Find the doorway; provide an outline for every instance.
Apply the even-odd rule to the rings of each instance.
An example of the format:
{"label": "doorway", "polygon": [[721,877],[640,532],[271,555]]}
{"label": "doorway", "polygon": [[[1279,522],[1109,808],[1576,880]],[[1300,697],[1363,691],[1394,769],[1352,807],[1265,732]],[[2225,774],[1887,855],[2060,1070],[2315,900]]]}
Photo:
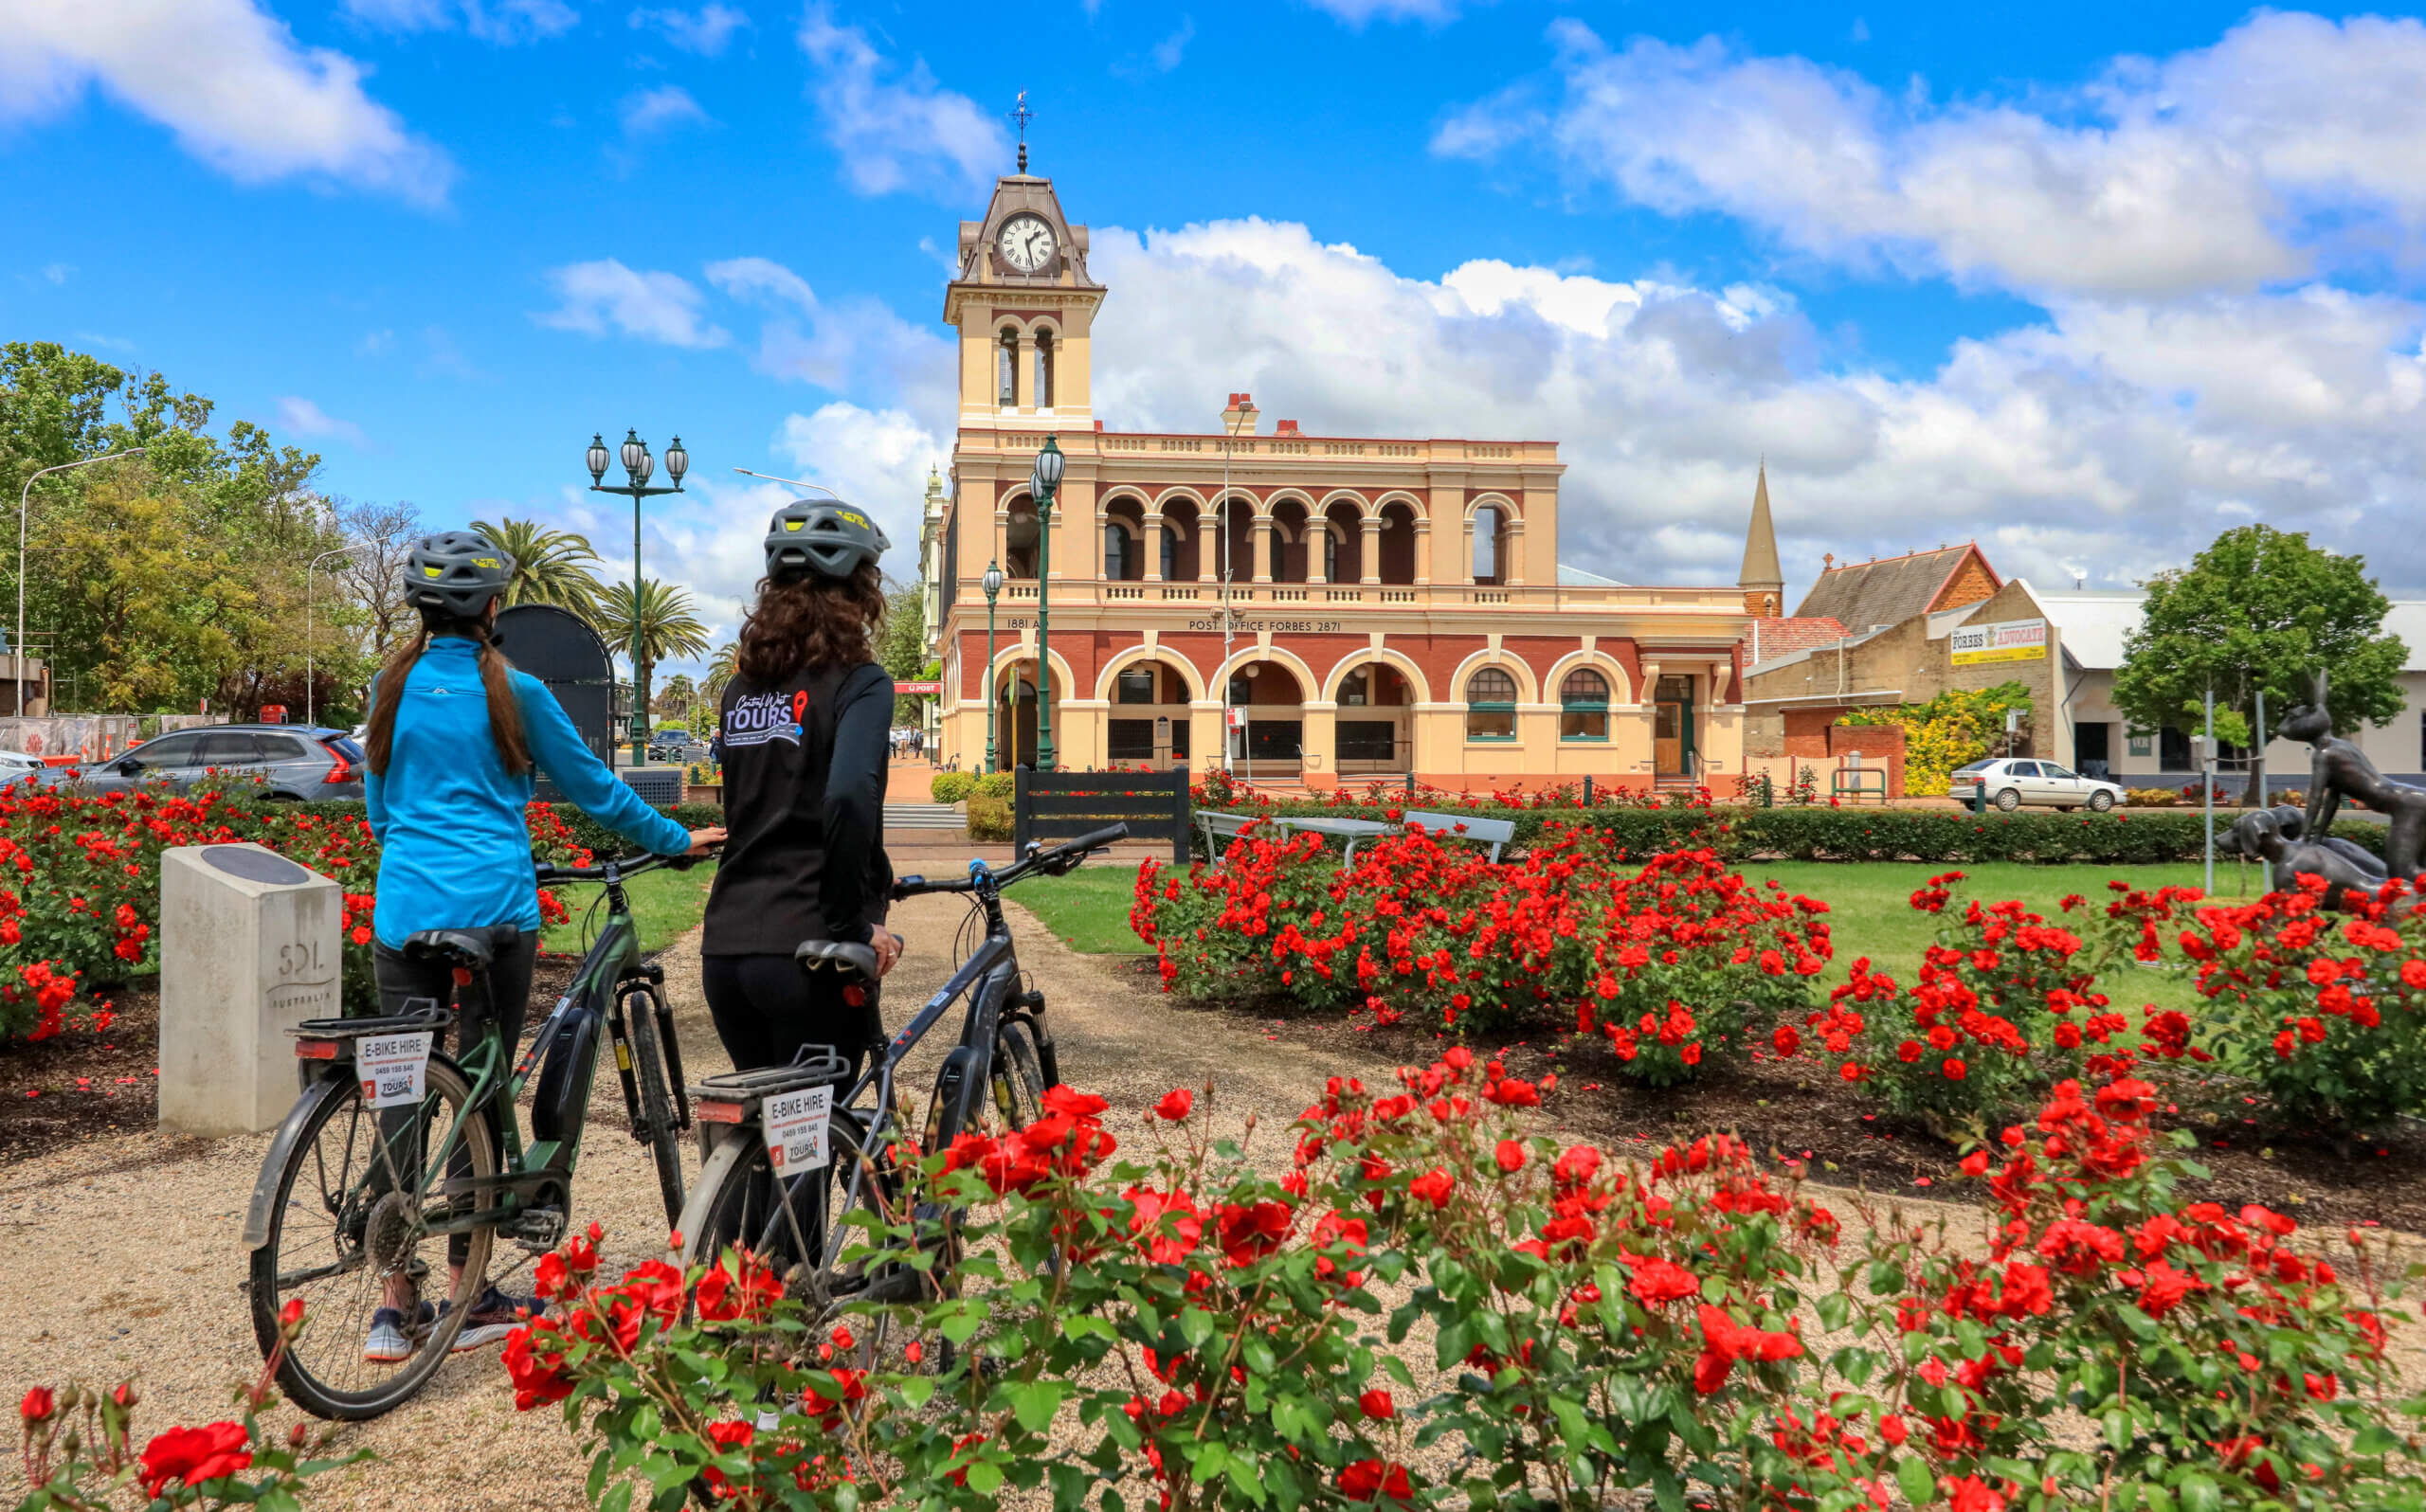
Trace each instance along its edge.
{"label": "doorway", "polygon": [[1687,776],[1692,772],[1695,745],[1692,675],[1660,675],[1655,687],[1654,729],[1653,735],[1655,774],[1661,777]]}

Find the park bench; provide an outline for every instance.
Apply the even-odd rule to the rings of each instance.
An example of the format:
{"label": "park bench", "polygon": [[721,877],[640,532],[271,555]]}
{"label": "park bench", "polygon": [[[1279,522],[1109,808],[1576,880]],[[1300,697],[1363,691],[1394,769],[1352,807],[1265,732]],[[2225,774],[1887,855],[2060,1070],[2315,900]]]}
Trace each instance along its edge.
{"label": "park bench", "polygon": [[1437,839],[1459,838],[1490,846],[1488,859],[1494,863],[1499,860],[1503,847],[1513,838],[1515,824],[1511,820],[1421,811],[1406,811],[1402,818],[1405,826],[1421,825]]}
{"label": "park bench", "polygon": [[1196,813],[1196,820],[1204,835],[1206,856],[1216,871],[1221,869],[1229,845],[1260,820],[1259,817],[1202,810]]}

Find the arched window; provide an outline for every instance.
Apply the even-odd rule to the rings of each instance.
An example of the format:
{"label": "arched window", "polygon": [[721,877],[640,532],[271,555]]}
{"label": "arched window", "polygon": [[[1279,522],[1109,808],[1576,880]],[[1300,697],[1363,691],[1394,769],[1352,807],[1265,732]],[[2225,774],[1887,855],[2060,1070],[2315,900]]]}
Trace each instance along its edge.
{"label": "arched window", "polygon": [[1130,540],[1127,531],[1117,522],[1109,522],[1104,527],[1104,578],[1113,581],[1124,581],[1128,576]]}
{"label": "arched window", "polygon": [[1359,668],[1347,675],[1340,684],[1337,701],[1341,707],[1367,707],[1371,702],[1369,670]]}
{"label": "arched window", "polygon": [[1505,670],[1487,666],[1476,672],[1469,679],[1465,691],[1467,706],[1466,733],[1469,741],[1512,741],[1516,738],[1515,705],[1518,690],[1514,679]]}
{"label": "arched window", "polygon": [[1178,565],[1179,535],[1177,530],[1168,523],[1157,526],[1160,555],[1160,573],[1167,580],[1176,579],[1179,575]]}
{"label": "arched window", "polygon": [[1006,328],[1000,333],[998,351],[998,404],[1005,408],[1015,406],[1017,401],[1016,388],[1017,336],[1015,331]]}
{"label": "arched window", "polygon": [[1562,741],[1604,741],[1608,739],[1609,683],[1599,672],[1589,668],[1578,668],[1568,673],[1560,685]]}
{"label": "arched window", "polygon": [[1320,548],[1324,580],[1328,582],[1337,582],[1339,537],[1335,530],[1325,524],[1317,527],[1320,536]]}
{"label": "arched window", "polygon": [[1035,404],[1038,408],[1049,408],[1055,404],[1053,361],[1055,349],[1052,333],[1048,331],[1038,331],[1035,339],[1036,351]]}

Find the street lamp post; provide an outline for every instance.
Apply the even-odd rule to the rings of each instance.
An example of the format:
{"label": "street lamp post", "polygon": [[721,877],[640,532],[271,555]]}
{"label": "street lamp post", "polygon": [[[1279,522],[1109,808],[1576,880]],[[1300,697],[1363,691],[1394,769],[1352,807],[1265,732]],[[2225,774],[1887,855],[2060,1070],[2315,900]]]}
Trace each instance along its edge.
{"label": "street lamp post", "polygon": [[370,543],[358,543],[321,553],[307,564],[306,602],[307,615],[306,640],[307,674],[306,678],[306,729],[315,726],[315,654],[313,602],[314,574],[320,563],[334,557],[348,556],[366,548]]}
{"label": "street lamp post", "polygon": [[997,563],[990,561],[981,580],[988,613],[985,681],[987,703],[987,740],[985,757],[985,770],[990,772],[996,769],[998,762],[996,721],[996,692],[994,680],[996,603],[1003,582],[1003,575]]}
{"label": "street lamp post", "polygon": [[25,594],[27,553],[27,523],[30,489],[33,482],[49,474],[72,470],[104,461],[143,456],[148,448],[138,447],[41,469],[27,477],[21,491],[15,636],[11,645],[13,669],[15,674],[15,700],[11,712],[20,717],[25,715],[24,673],[25,644]]}
{"label": "street lamp post", "polygon": [[678,434],[665,455],[666,469],[672,483],[670,487],[647,487],[656,465],[645,442],[637,437],[636,428],[628,428],[619,455],[630,481],[625,485],[604,485],[603,479],[611,459],[601,434],[595,432],[585,459],[593,478],[592,491],[628,495],[633,501],[635,550],[630,656],[632,679],[631,740],[633,767],[642,765],[645,758],[647,711],[643,706],[641,680],[644,656],[643,628],[642,502],[646,497],[680,492],[690,460]]}
{"label": "street lamp post", "polygon": [[1040,536],[1038,640],[1039,656],[1039,733],[1036,759],[1039,772],[1051,772],[1055,767],[1055,749],[1051,729],[1052,681],[1049,654],[1049,593],[1051,513],[1055,494],[1063,477],[1067,460],[1055,437],[1049,434],[1034,463],[1031,485],[1036,496]]}

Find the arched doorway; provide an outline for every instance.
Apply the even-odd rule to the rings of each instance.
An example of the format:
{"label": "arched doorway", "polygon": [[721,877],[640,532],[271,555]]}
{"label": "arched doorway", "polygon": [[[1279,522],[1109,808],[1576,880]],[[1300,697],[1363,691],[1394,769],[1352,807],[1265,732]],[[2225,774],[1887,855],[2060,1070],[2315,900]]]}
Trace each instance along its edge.
{"label": "arched doorway", "polygon": [[1289,667],[1275,658],[1244,661],[1231,676],[1228,693],[1234,727],[1227,732],[1232,769],[1250,780],[1296,779],[1303,770],[1303,686]]}
{"label": "arched doorway", "polygon": [[[1023,661],[1005,668],[999,675],[995,719],[998,769],[1008,770],[1022,765],[1035,766],[1040,736],[1038,692],[1035,676],[1036,662]],[[1056,749],[1066,745],[1066,736],[1056,718]],[[1059,713],[1059,688],[1054,688],[1056,715]]]}
{"label": "arched doorway", "polygon": [[1150,657],[1123,665],[1112,674],[1104,690],[1111,705],[1107,721],[1106,759],[1113,766],[1165,770],[1188,766],[1192,750],[1191,723],[1193,691],[1186,675],[1172,662]]}
{"label": "arched doorway", "polygon": [[1412,718],[1415,696],[1410,682],[1394,665],[1373,660],[1351,669],[1340,680],[1336,696],[1334,770],[1342,776],[1403,776],[1412,769]]}

